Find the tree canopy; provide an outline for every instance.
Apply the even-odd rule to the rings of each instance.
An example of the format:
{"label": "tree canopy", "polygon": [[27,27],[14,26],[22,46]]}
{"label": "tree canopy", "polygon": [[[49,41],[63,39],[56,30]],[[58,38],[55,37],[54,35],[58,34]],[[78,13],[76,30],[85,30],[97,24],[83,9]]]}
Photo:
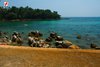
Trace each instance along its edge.
{"label": "tree canopy", "polygon": [[27,19],[60,19],[60,15],[55,11],[52,11],[48,9],[45,10],[41,9],[31,9],[33,8],[26,6],[28,7],[18,7],[20,8],[13,6],[11,7],[6,8],[0,7],[0,20],[13,20],[20,19],[18,20]]}

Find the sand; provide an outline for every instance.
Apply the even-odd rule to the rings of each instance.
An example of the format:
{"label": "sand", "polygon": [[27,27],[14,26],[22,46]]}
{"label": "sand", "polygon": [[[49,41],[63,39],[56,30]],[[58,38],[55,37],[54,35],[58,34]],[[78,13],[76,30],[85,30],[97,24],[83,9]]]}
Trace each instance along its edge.
{"label": "sand", "polygon": [[1,45],[0,48],[0,67],[100,67],[100,50],[96,50],[84,49],[66,49],[50,48],[35,48],[27,47],[11,46]]}

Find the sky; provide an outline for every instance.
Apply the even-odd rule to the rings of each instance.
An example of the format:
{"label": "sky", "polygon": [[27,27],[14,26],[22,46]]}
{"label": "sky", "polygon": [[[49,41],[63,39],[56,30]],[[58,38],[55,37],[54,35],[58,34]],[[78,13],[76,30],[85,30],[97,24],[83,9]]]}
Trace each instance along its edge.
{"label": "sky", "polygon": [[31,7],[35,9],[35,8],[44,9],[49,9],[53,11],[57,11],[62,17],[100,17],[100,0],[0,0],[0,6],[3,6],[3,2],[6,1],[10,2],[9,3],[10,8],[12,6],[17,6],[18,7],[23,6],[23,7],[27,6]]}

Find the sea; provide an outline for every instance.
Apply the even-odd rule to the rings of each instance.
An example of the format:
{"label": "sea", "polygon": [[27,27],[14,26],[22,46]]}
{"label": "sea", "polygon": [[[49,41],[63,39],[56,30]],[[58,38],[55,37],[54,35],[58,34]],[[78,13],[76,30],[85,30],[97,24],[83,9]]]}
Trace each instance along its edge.
{"label": "sea", "polygon": [[[24,40],[27,40],[28,34],[29,32],[38,30],[39,31],[43,34],[43,37],[41,38],[45,38],[44,39],[48,37],[49,37],[50,33],[52,32],[56,32],[58,35],[63,37],[65,39],[63,40],[68,40],[72,42],[74,44],[79,46],[84,49],[84,48],[87,49],[85,48],[90,48],[90,44],[92,43],[98,46],[99,48],[100,46],[100,17],[70,17],[68,18],[63,18],[59,20],[42,20],[26,21],[18,21],[14,22],[16,21],[10,22],[11,21],[6,22],[8,21],[4,22],[0,22],[0,31],[5,32],[6,32],[9,37],[10,38],[11,38],[11,34],[15,31],[16,31],[20,32]],[[77,39],[78,34],[79,35],[81,36],[81,39]],[[24,42],[27,43],[27,41]]]}

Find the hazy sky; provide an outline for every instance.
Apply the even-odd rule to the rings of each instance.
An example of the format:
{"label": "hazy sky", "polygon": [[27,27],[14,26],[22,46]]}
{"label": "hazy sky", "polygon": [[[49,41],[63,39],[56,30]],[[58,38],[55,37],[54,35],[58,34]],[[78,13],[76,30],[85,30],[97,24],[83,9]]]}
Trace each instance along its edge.
{"label": "hazy sky", "polygon": [[33,8],[48,9],[52,10],[53,11],[58,11],[59,14],[63,17],[100,17],[100,0],[1,0],[0,5],[1,6],[3,6],[3,2],[6,1],[10,2],[9,3],[9,6],[19,6],[17,7],[24,6],[29,6]]}

